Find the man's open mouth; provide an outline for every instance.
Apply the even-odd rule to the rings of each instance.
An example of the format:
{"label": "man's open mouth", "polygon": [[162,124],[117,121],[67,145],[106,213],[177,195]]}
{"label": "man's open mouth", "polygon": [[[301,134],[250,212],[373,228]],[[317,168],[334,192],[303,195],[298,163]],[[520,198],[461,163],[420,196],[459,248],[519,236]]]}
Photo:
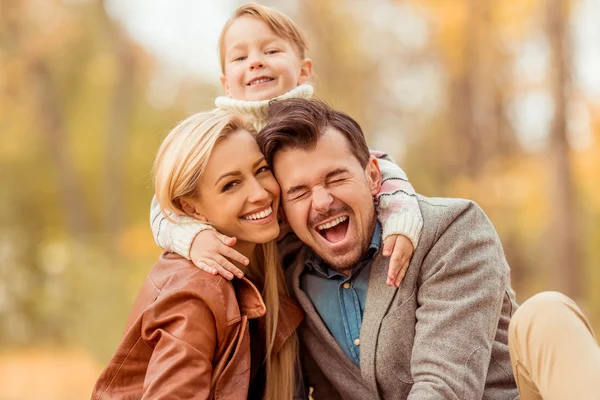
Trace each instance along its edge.
{"label": "man's open mouth", "polygon": [[266,83],[274,80],[274,78],[261,76],[253,79],[249,82],[248,81],[247,86],[251,86],[263,83]]}
{"label": "man's open mouth", "polygon": [[341,216],[322,224],[316,226],[316,231],[327,241],[331,243],[338,243],[342,241],[346,236],[350,221],[348,216]]}

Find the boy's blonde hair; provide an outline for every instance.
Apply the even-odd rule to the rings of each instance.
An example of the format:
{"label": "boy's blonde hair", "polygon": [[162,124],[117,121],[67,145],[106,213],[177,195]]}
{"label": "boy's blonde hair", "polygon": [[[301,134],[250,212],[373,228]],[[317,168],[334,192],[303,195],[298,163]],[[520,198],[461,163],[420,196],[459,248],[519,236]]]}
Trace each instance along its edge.
{"label": "boy's blonde hair", "polygon": [[276,35],[290,42],[295,48],[300,58],[305,59],[308,48],[306,39],[304,33],[296,23],[289,17],[283,13],[271,8],[255,3],[247,3],[236,9],[233,14],[223,27],[219,39],[219,52],[221,68],[222,72],[224,72],[225,59],[224,38],[227,31],[233,22],[240,17],[247,15],[257,18],[264,22]]}
{"label": "boy's blonde hair", "polygon": [[[214,110],[195,114],[178,124],[167,136],[160,147],[154,163],[154,183],[156,197],[164,214],[172,213],[186,215],[179,200],[183,196],[197,196],[197,185],[205,170],[215,145],[223,139],[241,130],[257,135],[251,124],[243,118],[235,114],[221,110]],[[246,273],[249,279],[261,289],[266,308],[266,383],[264,400],[292,399],[296,380],[295,372],[298,362],[297,337],[294,332],[275,355],[271,353],[275,339],[278,325],[285,322],[280,320],[286,316],[280,314],[280,295],[288,295],[275,239],[266,243],[257,245],[253,254],[250,266]]]}

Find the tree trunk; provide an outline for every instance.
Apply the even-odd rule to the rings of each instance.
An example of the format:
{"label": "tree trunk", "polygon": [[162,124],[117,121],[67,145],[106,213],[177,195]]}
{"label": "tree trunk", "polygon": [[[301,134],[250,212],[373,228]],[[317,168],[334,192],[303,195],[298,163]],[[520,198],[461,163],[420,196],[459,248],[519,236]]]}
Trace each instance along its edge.
{"label": "tree trunk", "polygon": [[61,103],[60,98],[45,60],[39,59],[32,62],[29,71],[32,79],[37,110],[48,149],[52,160],[57,170],[58,190],[62,207],[66,218],[68,232],[72,237],[81,239],[90,232],[90,221],[85,205],[85,200],[80,180],[72,163],[67,153],[66,131],[63,113],[59,107]]}
{"label": "tree trunk", "polygon": [[554,264],[553,268],[558,289],[571,297],[580,295],[580,272],[576,247],[576,216],[574,208],[574,191],[572,175],[569,159],[569,148],[566,124],[566,109],[568,81],[568,56],[566,46],[566,32],[565,25],[567,13],[567,3],[563,0],[547,0],[546,4],[547,32],[551,50],[551,69],[550,84],[555,106],[555,112],[550,131],[548,152],[549,170],[551,174],[550,188],[551,219],[549,236],[550,240],[549,247],[552,253],[550,262]]}
{"label": "tree trunk", "polygon": [[106,154],[105,191],[105,207],[104,218],[106,230],[109,236],[109,241],[116,250],[115,243],[125,223],[126,215],[124,211],[126,208],[125,193],[125,182],[126,156],[129,143],[129,132],[132,114],[134,90],[134,57],[131,45],[121,28],[109,18],[105,11],[103,2],[99,3],[101,13],[105,31],[112,46],[116,63],[116,73],[109,113]]}

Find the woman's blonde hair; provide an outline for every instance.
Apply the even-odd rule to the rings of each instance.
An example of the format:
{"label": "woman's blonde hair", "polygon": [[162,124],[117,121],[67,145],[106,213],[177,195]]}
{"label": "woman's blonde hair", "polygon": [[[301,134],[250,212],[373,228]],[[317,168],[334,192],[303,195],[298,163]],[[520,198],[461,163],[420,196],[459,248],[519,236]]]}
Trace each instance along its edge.
{"label": "woman's blonde hair", "polygon": [[[240,116],[221,110],[214,110],[193,115],[180,123],[168,134],[160,147],[154,163],[154,183],[156,197],[164,214],[172,213],[185,215],[179,200],[183,196],[195,196],[198,183],[207,165],[215,145],[221,140],[234,133],[244,130],[254,135],[256,132],[250,123]],[[274,240],[267,243],[257,245],[246,276],[261,289],[266,308],[266,381],[265,400],[292,399],[296,380],[295,370],[298,362],[297,338],[295,333],[286,341],[276,355],[272,354],[278,324],[281,323],[279,310],[280,295],[288,295],[276,244]]]}
{"label": "woman's blonde hair", "polygon": [[306,39],[304,33],[294,21],[286,15],[274,9],[255,3],[247,3],[236,9],[233,14],[223,27],[219,39],[219,52],[221,69],[224,73],[225,58],[224,37],[231,24],[237,19],[245,15],[248,15],[260,19],[278,36],[290,42],[295,48],[300,58],[304,60],[308,48]]}

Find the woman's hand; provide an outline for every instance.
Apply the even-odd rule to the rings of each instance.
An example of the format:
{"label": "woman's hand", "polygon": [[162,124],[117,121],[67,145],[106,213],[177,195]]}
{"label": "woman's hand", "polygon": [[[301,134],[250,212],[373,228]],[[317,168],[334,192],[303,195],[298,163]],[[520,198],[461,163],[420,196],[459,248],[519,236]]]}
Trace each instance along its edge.
{"label": "woman's hand", "polygon": [[214,230],[203,230],[194,238],[190,252],[191,261],[200,269],[213,275],[220,275],[229,280],[233,279],[234,275],[239,278],[243,278],[243,272],[232,263],[233,260],[243,265],[249,265],[249,260],[233,248],[236,242],[236,238],[224,235]]}
{"label": "woman's hand", "polygon": [[384,242],[383,255],[387,257],[391,256],[389,265],[389,269],[386,284],[389,286],[394,286],[398,288],[407,271],[414,249],[412,242],[405,235],[389,235]]}

